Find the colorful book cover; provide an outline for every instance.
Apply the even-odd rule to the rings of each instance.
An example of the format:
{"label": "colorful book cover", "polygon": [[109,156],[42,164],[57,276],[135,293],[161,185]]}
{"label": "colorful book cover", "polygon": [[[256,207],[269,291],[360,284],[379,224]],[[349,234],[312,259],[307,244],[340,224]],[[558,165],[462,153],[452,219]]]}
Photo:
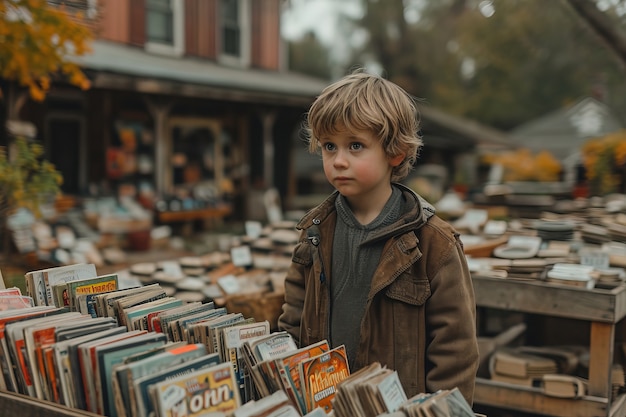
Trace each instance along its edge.
{"label": "colorful book cover", "polygon": [[211,353],[185,362],[177,365],[171,366],[158,372],[133,380],[133,386],[137,401],[137,416],[146,416],[151,415],[154,411],[153,403],[150,398],[150,386],[163,381],[169,380],[201,370],[212,367],[221,363],[217,353]]}
{"label": "colorful book cover", "polygon": [[[133,409],[137,410],[135,392],[132,388],[134,380],[160,371],[170,366],[176,365],[206,355],[206,348],[200,344],[187,344],[180,346],[173,344],[169,344],[164,346],[162,351],[151,350],[155,353],[150,355],[129,363],[125,363],[117,367],[114,372],[113,378],[119,385],[121,404],[124,408],[127,415],[134,414]],[[118,415],[122,414],[121,410],[117,409]],[[169,345],[178,347],[168,348]],[[128,358],[123,361],[128,362]]]}
{"label": "colorful book cover", "polygon": [[69,298],[69,303],[70,311],[78,311],[78,307],[76,297],[83,294],[94,294],[111,292],[117,290],[119,287],[118,278],[117,274],[109,274],[107,275],[103,275],[92,278],[71,281],[66,283],[67,291]]}
{"label": "colorful book cover", "polygon": [[176,378],[158,383],[152,388],[153,400],[158,411],[158,415],[164,417],[178,417],[183,416],[196,417],[213,412],[219,412],[228,413],[240,407],[241,403],[233,368],[231,362],[225,362],[214,366],[187,374]]}
{"label": "colorful book cover", "polygon": [[306,412],[306,405],[303,397],[301,394],[301,388],[300,369],[299,364],[308,359],[322,354],[330,350],[330,346],[325,339],[317,343],[301,348],[294,352],[275,360],[275,367],[284,389],[294,403],[298,405],[302,414]]}
{"label": "colorful book cover", "polygon": [[244,341],[251,338],[269,334],[271,329],[268,320],[261,322],[256,322],[237,325],[222,329],[223,334],[224,348],[226,359],[231,361],[238,383],[243,401],[248,401],[252,399],[250,393],[251,380],[250,371],[246,366],[241,347]]}
{"label": "colorful book cover", "polygon": [[309,412],[318,407],[324,409],[328,414],[332,409],[332,401],[337,391],[337,385],[350,375],[349,367],[344,344],[340,346],[320,355],[305,360],[300,363],[300,372],[302,392],[306,406],[306,411]]}
{"label": "colorful book cover", "polygon": [[13,295],[0,295],[0,311],[4,311],[22,309],[32,307],[35,305],[33,300],[31,296]]}
{"label": "colorful book cover", "polygon": [[47,305],[55,305],[54,295],[52,290],[55,285],[62,282],[68,282],[86,278],[92,278],[97,276],[96,268],[94,264],[76,264],[59,267],[56,267],[43,270],[43,276],[46,292]]}

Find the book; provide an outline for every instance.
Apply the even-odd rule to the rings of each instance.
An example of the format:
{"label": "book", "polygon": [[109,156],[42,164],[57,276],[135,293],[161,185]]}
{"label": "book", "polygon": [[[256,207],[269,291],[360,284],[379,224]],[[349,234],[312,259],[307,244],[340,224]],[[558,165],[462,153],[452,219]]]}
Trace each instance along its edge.
{"label": "book", "polygon": [[32,397],[36,397],[35,384],[37,383],[33,373],[34,369],[34,361],[32,356],[33,352],[26,347],[24,330],[42,324],[51,324],[57,321],[62,321],[67,319],[81,317],[78,313],[65,312],[61,314],[35,318],[27,320],[9,323],[5,326],[5,336],[7,340],[8,351],[13,365],[13,370],[18,386],[18,392],[28,395]]}
{"label": "book", "polygon": [[49,391],[47,381],[51,380],[45,365],[44,354],[44,350],[56,342],[56,332],[58,328],[76,328],[87,324],[87,320],[91,321],[92,319],[88,317],[72,314],[64,314],[56,316],[54,320],[47,320],[43,323],[29,325],[23,329],[24,344],[31,375],[32,375],[35,397],[44,400],[51,400],[54,394]]}
{"label": "book", "polygon": [[129,416],[137,413],[136,399],[135,392],[132,388],[134,380],[185,362],[206,355],[206,348],[201,344],[168,343],[160,348],[151,349],[140,354],[131,355],[124,359],[123,363],[115,366],[113,370],[113,386],[119,400],[115,403],[116,411],[118,416]]}
{"label": "book", "polygon": [[60,314],[61,310],[54,307],[45,306],[36,306],[31,308],[1,312],[0,313],[0,389],[13,392],[19,392],[19,389],[14,371],[14,365],[9,350],[8,342],[6,336],[6,325],[10,323],[48,315]]}
{"label": "book", "polygon": [[300,370],[301,386],[302,394],[305,400],[306,412],[312,411],[318,407],[324,409],[328,414],[332,409],[332,401],[337,391],[337,385],[350,375],[348,361],[344,345],[342,345],[328,351],[328,352],[304,360],[299,364]]}
{"label": "book", "polygon": [[87,406],[85,396],[85,391],[80,362],[78,347],[84,343],[95,340],[103,340],[115,335],[120,335],[126,332],[126,328],[115,325],[115,327],[99,330],[98,327],[89,327],[88,333],[58,342],[54,346],[54,350],[56,370],[61,386],[61,400],[64,405],[74,408],[86,410]]}
{"label": "book", "polygon": [[240,391],[241,399],[245,402],[251,400],[253,396],[252,383],[249,369],[247,369],[241,348],[244,341],[255,337],[266,335],[270,333],[270,325],[268,320],[260,322],[244,323],[236,323],[235,325],[228,327],[222,329],[223,351],[224,357],[232,363],[233,367]]}
{"label": "book", "polygon": [[0,294],[0,311],[14,310],[19,309],[23,309],[31,307],[35,305],[33,298],[29,296],[19,295],[4,295]]}
{"label": "book", "polygon": [[102,339],[98,339],[83,343],[78,346],[78,356],[83,387],[84,392],[81,394],[84,395],[86,410],[94,413],[98,413],[98,395],[101,389],[99,386],[100,381],[97,374],[97,368],[96,347],[117,342],[126,339],[139,336],[148,332],[135,331],[127,332],[111,336]]}
{"label": "book", "polygon": [[43,306],[47,305],[47,299],[45,283],[43,277],[43,270],[38,270],[36,271],[30,271],[25,274],[25,278],[26,290],[28,296],[32,297],[35,305],[39,306]]}
{"label": "book", "polygon": [[96,390],[97,394],[97,413],[105,415],[111,415],[111,411],[115,409],[112,391],[113,366],[122,362],[125,357],[131,354],[164,345],[166,342],[166,338],[162,333],[150,332],[102,346],[97,346],[95,352],[97,363],[95,377],[100,388]]}
{"label": "book", "polygon": [[68,265],[59,267],[55,267],[42,270],[43,280],[46,292],[46,301],[47,305],[56,305],[52,289],[55,285],[62,282],[67,282],[87,278],[97,277],[96,268],[94,264],[80,263],[78,264]]}
{"label": "book", "polygon": [[143,292],[160,288],[160,284],[151,284],[143,286],[121,289],[108,293],[95,294],[96,307],[97,315],[101,317],[117,317],[115,309],[115,303],[118,299]]}
{"label": "book", "polygon": [[143,377],[133,380],[133,387],[137,401],[137,414],[132,415],[136,417],[147,417],[155,411],[155,406],[151,398],[150,387],[157,383],[166,381],[214,366],[222,363],[216,353],[203,355],[197,358],[176,365],[170,366],[158,372],[152,373]]}
{"label": "book", "polygon": [[166,417],[174,417],[181,416],[196,417],[213,412],[220,412],[229,413],[242,406],[232,364],[228,362],[224,362],[217,365],[154,384],[151,388],[152,399],[159,416]]}
{"label": "book", "polygon": [[303,415],[306,411],[305,400],[302,391],[300,373],[300,365],[303,361],[322,354],[330,350],[329,344],[326,339],[321,341],[285,354],[273,360],[273,370],[277,374],[273,376],[277,381],[276,387],[285,391],[293,402],[299,409]]}
{"label": "book", "polygon": [[102,275],[91,278],[72,281],[68,282],[65,284],[69,299],[69,305],[70,311],[78,311],[77,296],[83,294],[88,295],[86,294],[108,293],[117,290],[119,286],[118,278],[117,274],[108,274],[106,275]]}

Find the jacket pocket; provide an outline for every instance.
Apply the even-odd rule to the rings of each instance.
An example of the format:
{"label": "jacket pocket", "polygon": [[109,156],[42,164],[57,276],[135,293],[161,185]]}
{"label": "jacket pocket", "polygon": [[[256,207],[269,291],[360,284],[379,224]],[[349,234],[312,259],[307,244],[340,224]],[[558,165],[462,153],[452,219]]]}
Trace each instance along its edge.
{"label": "jacket pocket", "polygon": [[431,295],[431,291],[429,281],[425,279],[417,280],[410,276],[403,274],[387,288],[385,293],[387,297],[412,305],[419,306],[424,304]]}
{"label": "jacket pocket", "polygon": [[313,262],[311,250],[311,246],[308,242],[304,241],[297,244],[293,251],[292,260],[294,262],[304,266],[310,266]]}

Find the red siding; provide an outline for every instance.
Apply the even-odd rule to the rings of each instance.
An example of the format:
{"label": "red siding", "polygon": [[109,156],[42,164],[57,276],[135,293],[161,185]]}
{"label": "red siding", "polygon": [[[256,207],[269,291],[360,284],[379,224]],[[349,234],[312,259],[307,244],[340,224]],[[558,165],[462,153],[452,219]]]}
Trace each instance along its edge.
{"label": "red siding", "polygon": [[196,56],[211,59],[215,59],[217,55],[217,44],[216,40],[217,24],[216,16],[217,8],[217,0],[185,0],[185,51],[187,55]]}
{"label": "red siding", "polygon": [[252,46],[251,56],[252,66],[266,69],[275,70],[279,70],[280,20],[280,7],[279,0],[266,0],[264,1],[252,1],[252,7],[251,48]]}
{"label": "red siding", "polygon": [[130,11],[129,0],[106,0],[108,1],[98,3],[99,7],[99,15],[97,33],[98,38],[115,42],[128,43],[130,36],[130,25],[129,21],[130,17]]}
{"label": "red siding", "polygon": [[194,56],[198,55],[198,43],[199,39],[198,30],[198,0],[185,0],[184,6],[185,14],[184,22],[185,42],[185,54]]}
{"label": "red siding", "polygon": [[198,16],[199,22],[199,55],[206,58],[216,59],[217,55],[217,41],[218,37],[217,22],[217,0],[199,0],[200,4]]}
{"label": "red siding", "polygon": [[129,40],[131,44],[139,46],[144,46],[146,38],[145,17],[145,0],[130,0],[130,35]]}

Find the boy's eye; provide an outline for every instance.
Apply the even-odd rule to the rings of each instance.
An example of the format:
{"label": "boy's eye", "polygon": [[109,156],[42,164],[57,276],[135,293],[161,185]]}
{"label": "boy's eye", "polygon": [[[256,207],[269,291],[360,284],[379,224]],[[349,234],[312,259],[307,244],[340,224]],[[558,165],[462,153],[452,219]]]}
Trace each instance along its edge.
{"label": "boy's eye", "polygon": [[350,144],[350,149],[353,150],[359,150],[363,147],[361,143],[355,142]]}
{"label": "boy's eye", "polygon": [[332,143],[328,143],[330,142],[322,144],[323,149],[327,151],[331,151],[335,149],[335,145]]}

